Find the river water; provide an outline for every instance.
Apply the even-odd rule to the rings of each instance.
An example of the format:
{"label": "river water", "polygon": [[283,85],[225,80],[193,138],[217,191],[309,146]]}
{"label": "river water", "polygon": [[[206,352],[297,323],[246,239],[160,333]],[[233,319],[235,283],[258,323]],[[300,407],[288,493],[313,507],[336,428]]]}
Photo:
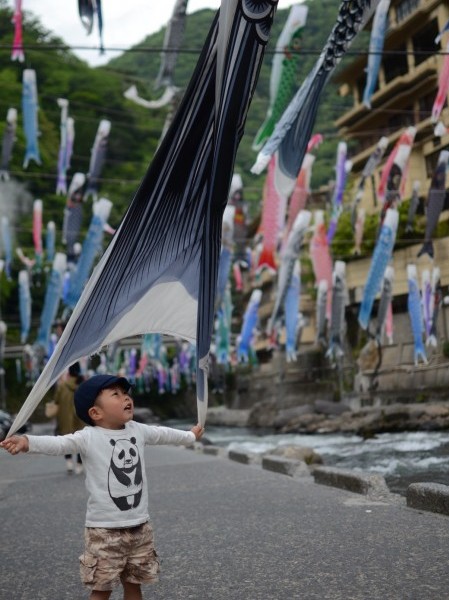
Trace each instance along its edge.
{"label": "river water", "polygon": [[[206,423],[206,431],[204,437],[212,444],[228,449],[237,449],[261,454],[281,446],[295,445],[313,448],[322,457],[325,466],[333,466],[368,473],[379,473],[383,475],[391,491],[404,495],[409,484],[415,482],[431,482],[449,485],[449,432],[411,432],[378,434],[375,438],[365,440],[357,435],[345,434],[277,434],[270,430],[212,426]],[[33,434],[52,434],[54,427],[51,423],[33,425]],[[171,420],[162,424],[185,429],[192,427],[191,421]]]}
{"label": "river water", "polygon": [[280,446],[293,445],[306,446],[312,448],[321,455],[325,466],[333,466],[368,473],[380,473],[385,477],[387,484],[392,492],[404,494],[409,484],[415,482],[431,482],[449,485],[449,432],[412,432],[380,434],[371,439],[364,440],[359,436],[347,434],[315,434],[311,435],[293,434],[276,434],[272,431],[210,426],[206,425],[205,437],[215,445],[229,449],[236,449],[259,453],[267,452]]}

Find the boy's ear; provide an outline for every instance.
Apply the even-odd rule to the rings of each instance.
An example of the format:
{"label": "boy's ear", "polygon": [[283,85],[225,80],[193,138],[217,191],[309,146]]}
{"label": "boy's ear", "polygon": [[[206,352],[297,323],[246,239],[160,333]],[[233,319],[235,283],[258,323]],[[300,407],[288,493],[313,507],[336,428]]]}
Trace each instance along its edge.
{"label": "boy's ear", "polygon": [[88,411],[88,414],[92,421],[96,422],[97,421],[100,419],[101,419],[101,410],[100,408],[96,406],[92,406]]}

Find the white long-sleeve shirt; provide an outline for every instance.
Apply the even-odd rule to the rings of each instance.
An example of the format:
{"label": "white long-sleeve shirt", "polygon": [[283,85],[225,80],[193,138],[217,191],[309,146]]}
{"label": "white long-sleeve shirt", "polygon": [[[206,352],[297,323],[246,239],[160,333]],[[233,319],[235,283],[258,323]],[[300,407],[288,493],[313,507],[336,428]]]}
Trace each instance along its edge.
{"label": "white long-sleeve shirt", "polygon": [[144,446],[160,444],[189,444],[195,441],[194,433],[165,427],[144,425],[131,420],[122,430],[112,430],[88,426],[76,433],[63,436],[28,436],[30,453],[41,453],[51,455],[61,455],[79,453],[82,458],[86,476],[86,486],[88,493],[86,527],[116,528],[133,527],[149,520],[148,505],[148,495],[144,456]]}

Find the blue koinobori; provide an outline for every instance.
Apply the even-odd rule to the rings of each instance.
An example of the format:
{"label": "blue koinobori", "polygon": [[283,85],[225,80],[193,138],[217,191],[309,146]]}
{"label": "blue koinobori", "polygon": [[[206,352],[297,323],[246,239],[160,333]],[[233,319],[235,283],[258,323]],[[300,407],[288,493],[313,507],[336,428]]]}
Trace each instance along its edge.
{"label": "blue koinobori", "polygon": [[370,41],[368,63],[366,70],[367,74],[367,78],[365,88],[363,94],[363,102],[367,108],[371,108],[371,98],[376,88],[380,66],[382,59],[382,53],[388,21],[388,12],[390,4],[390,0],[380,0],[374,15]]}
{"label": "blue koinobori", "polygon": [[37,91],[36,74],[34,70],[30,69],[24,69],[23,74],[22,103],[23,115],[23,124],[26,141],[26,150],[24,160],[23,167],[27,168],[30,160],[34,160],[39,166],[41,162],[38,143],[38,119],[37,114],[38,108]]}
{"label": "blue koinobori", "polygon": [[43,308],[41,313],[39,329],[37,333],[36,344],[42,348],[46,355],[49,349],[51,329],[56,316],[62,292],[63,280],[64,272],[66,268],[66,256],[62,253],[57,253],[53,263],[51,272],[47,280],[47,285]]}
{"label": "blue koinobori", "polygon": [[375,298],[381,288],[386,269],[391,258],[395,242],[399,218],[397,209],[387,209],[385,218],[380,231],[373,254],[363,293],[362,301],[360,305],[358,320],[362,329],[367,330]]}

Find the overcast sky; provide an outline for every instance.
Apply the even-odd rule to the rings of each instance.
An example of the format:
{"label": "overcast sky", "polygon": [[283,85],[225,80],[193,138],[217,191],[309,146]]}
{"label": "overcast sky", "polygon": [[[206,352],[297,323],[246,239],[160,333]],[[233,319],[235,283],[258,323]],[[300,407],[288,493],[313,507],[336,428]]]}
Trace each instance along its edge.
{"label": "overcast sky", "polygon": [[[169,21],[176,0],[102,0],[103,18],[103,29],[104,47],[126,48],[138,43],[149,34],[157,31]],[[95,27],[90,36],[87,36],[79,18],[77,0],[23,0],[22,4],[23,10],[32,12],[39,17],[44,26],[62,37],[69,46],[97,46],[99,41],[98,33]],[[87,61],[92,65],[104,64],[119,53],[107,51],[104,56],[100,56],[98,51],[90,51],[73,50],[79,57]],[[220,0],[189,0],[188,7],[188,13],[194,12],[202,8],[219,9]],[[292,0],[280,0],[279,7],[285,8],[293,4]],[[14,2],[10,1],[12,7]]]}

